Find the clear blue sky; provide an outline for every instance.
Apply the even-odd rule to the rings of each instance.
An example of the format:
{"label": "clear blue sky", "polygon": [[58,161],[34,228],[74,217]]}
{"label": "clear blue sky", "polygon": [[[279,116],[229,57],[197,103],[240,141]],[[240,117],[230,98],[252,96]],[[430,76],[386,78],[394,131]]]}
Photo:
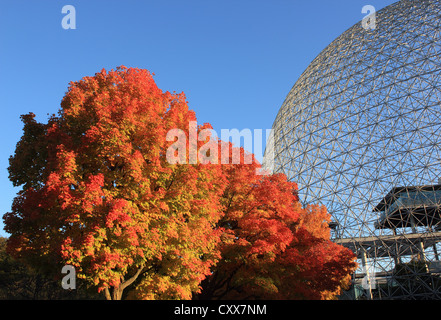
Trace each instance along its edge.
{"label": "clear blue sky", "polygon": [[[21,0],[0,1],[0,105],[1,109],[0,182],[0,217],[11,208],[12,201],[17,191],[8,179],[8,160],[22,134],[22,124],[18,116],[33,111],[39,121],[46,122],[48,114],[56,113],[69,82],[93,75],[103,68],[111,69],[121,65],[148,69],[156,74],[155,79],[161,90],[184,92],[191,108],[195,110],[199,123],[210,122],[218,133],[223,129],[269,129],[285,97],[299,76],[313,59],[336,37],[363,18],[361,10],[364,5],[372,5],[379,10],[397,0],[175,0],[148,1],[142,0],[43,0],[39,1]],[[60,11],[64,5],[73,5],[76,10],[76,30],[64,30],[60,22],[65,15]],[[7,235],[0,220],[0,237]]]}

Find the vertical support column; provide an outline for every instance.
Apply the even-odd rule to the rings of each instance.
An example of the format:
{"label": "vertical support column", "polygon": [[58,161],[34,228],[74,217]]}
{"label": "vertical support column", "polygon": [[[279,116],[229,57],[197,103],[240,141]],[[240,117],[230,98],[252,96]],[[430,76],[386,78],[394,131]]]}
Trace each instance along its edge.
{"label": "vertical support column", "polygon": [[435,257],[435,260],[438,261],[439,261],[439,256],[437,248],[436,243],[433,244],[433,249]]}
{"label": "vertical support column", "polygon": [[[434,253],[436,262],[437,261],[441,260],[439,258],[439,256],[437,248],[437,243],[435,242],[432,246]],[[430,231],[431,233],[434,232],[433,228],[431,227],[430,226]]]}
{"label": "vertical support column", "polygon": [[[397,240],[395,240],[395,253],[394,258],[395,266],[396,266],[402,262],[401,259],[401,257],[399,253],[399,245]],[[396,230],[394,227],[392,230],[394,236],[397,236]]]}
{"label": "vertical support column", "polygon": [[[424,262],[425,270],[427,272],[429,272],[429,270],[426,259],[424,245],[422,240],[420,238],[418,241],[418,250],[419,248],[418,259],[419,261]],[[415,220],[412,214],[410,216],[411,229],[412,227],[412,233],[416,234],[417,233]]]}

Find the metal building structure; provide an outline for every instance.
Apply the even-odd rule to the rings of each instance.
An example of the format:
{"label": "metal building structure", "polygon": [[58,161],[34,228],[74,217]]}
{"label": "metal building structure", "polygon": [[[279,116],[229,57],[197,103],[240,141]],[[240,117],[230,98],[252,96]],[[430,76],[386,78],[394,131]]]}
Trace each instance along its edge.
{"label": "metal building structure", "polygon": [[441,237],[440,208],[441,202],[441,82],[441,0],[401,0],[375,13],[375,29],[365,29],[360,21],[338,37],[315,58],[293,86],[280,109],[273,124],[273,144],[267,146],[263,166],[272,167],[275,172],[282,172],[298,184],[300,200],[305,204],[324,204],[332,216],[333,240],[353,250],[357,255],[360,266],[353,278],[353,287],[345,297],[360,299],[441,299],[439,248]]}

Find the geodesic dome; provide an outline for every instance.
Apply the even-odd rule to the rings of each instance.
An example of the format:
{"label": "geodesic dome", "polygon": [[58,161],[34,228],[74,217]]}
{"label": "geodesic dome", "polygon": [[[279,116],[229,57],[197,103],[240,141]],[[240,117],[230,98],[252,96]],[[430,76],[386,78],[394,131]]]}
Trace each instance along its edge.
{"label": "geodesic dome", "polygon": [[[408,187],[432,186],[441,184],[441,81],[441,0],[402,0],[376,12],[376,25],[374,30],[365,30],[359,22],[339,36],[315,58],[291,89],[279,111],[273,125],[274,145],[265,150],[264,165],[273,162],[274,172],[282,172],[298,184],[300,200],[305,204],[324,204],[331,213],[336,232],[333,236],[337,239],[348,239],[346,244],[360,255],[361,249],[379,272],[391,272],[398,258],[409,261],[423,249],[427,260],[439,261],[436,244],[439,239],[439,218],[428,223],[381,226],[385,213],[378,211],[379,205],[393,189],[410,194]],[[422,247],[412,240],[410,234],[435,234],[433,239]],[[403,242],[388,242],[383,239],[402,235]],[[413,219],[412,215],[405,216],[401,211],[397,219]],[[438,206],[441,202],[432,199],[433,205]],[[373,242],[367,244],[369,236]],[[398,199],[393,193],[391,199]]]}

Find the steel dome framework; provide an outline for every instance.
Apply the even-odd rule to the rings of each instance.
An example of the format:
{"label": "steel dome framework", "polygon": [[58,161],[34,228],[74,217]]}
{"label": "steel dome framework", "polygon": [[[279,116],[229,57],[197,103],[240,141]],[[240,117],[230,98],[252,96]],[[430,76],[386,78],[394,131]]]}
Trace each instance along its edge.
{"label": "steel dome framework", "polygon": [[272,166],[275,172],[282,172],[298,184],[300,200],[305,204],[324,204],[332,216],[333,240],[354,250],[359,259],[360,267],[354,278],[352,297],[389,299],[394,298],[441,298],[441,285],[437,243],[441,240],[441,230],[439,221],[441,170],[441,0],[402,0],[376,12],[376,29],[365,30],[360,21],[336,39],[316,57],[291,89],[279,111],[273,125],[273,142],[265,151],[264,166]]}

